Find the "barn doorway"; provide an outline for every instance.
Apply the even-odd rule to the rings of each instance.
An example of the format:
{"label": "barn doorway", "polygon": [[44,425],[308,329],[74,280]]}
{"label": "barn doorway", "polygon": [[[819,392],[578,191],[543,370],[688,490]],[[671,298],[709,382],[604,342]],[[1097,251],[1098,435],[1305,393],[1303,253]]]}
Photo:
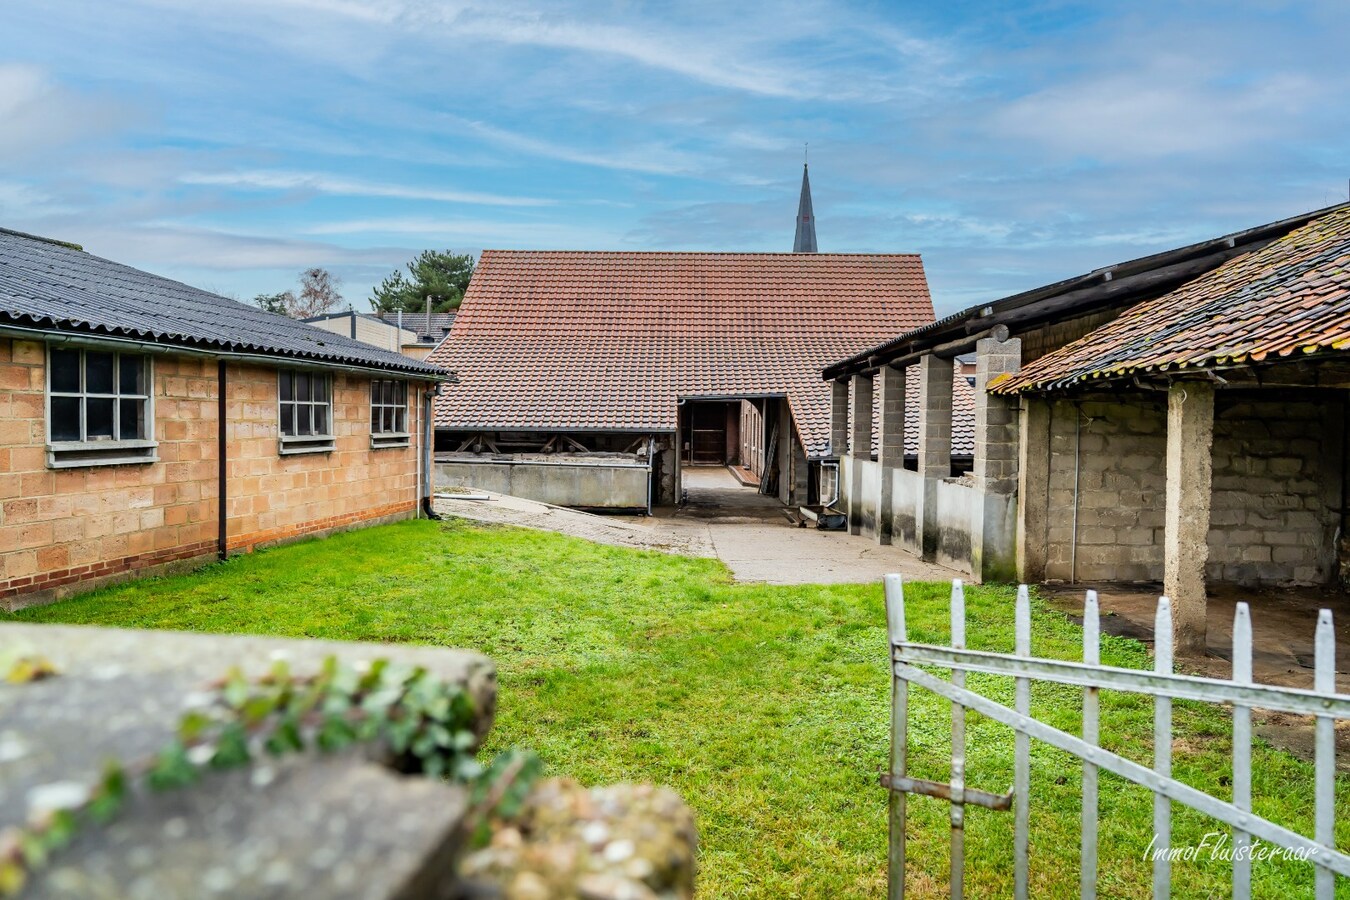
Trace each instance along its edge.
{"label": "barn doorway", "polygon": [[681,432],[685,436],[683,459],[685,464],[691,466],[722,466],[740,464],[740,402],[712,401],[696,401],[684,404],[681,413]]}

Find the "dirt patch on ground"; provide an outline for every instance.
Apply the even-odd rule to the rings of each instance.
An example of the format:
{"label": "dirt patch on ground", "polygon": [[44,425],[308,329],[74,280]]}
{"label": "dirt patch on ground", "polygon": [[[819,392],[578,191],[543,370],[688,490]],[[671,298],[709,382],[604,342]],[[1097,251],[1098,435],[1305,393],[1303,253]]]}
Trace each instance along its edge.
{"label": "dirt patch on ground", "polygon": [[[1208,626],[1208,654],[1202,657],[1184,657],[1177,660],[1178,671],[1219,679],[1232,677],[1232,622],[1237,601],[1249,603],[1253,629],[1253,676],[1256,683],[1310,689],[1313,685],[1313,638],[1319,609],[1332,608],[1337,628],[1337,691],[1350,694],[1350,604],[1343,595],[1316,589],[1242,589],[1221,585],[1212,588],[1207,610]],[[1150,645],[1154,642],[1153,616],[1162,586],[1154,584],[1132,585],[1064,585],[1042,586],[1041,591],[1052,605],[1080,624],[1085,591],[1090,587],[1098,591],[1103,633],[1133,638]],[[1254,709],[1252,730],[1259,738],[1309,763],[1314,759],[1314,717]],[[1350,774],[1350,721],[1336,722],[1337,769]]]}

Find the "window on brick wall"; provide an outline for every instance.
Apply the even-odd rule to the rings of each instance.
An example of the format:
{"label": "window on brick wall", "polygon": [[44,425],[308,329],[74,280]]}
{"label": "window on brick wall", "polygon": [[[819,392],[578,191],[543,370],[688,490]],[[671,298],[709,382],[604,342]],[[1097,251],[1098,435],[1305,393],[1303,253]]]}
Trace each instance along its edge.
{"label": "window on brick wall", "polygon": [[152,363],[148,354],[59,347],[50,347],[48,353],[47,378],[47,464],[53,468],[144,463],[157,461],[156,444],[153,435]]}
{"label": "window on brick wall", "polygon": [[389,447],[406,447],[411,444],[407,421],[407,383],[403,381],[378,379],[371,382],[371,445],[376,448]]}
{"label": "window on brick wall", "polygon": [[282,370],[278,372],[279,388],[279,451],[282,455],[332,451],[334,447],[332,397],[332,380],[327,374],[302,370]]}

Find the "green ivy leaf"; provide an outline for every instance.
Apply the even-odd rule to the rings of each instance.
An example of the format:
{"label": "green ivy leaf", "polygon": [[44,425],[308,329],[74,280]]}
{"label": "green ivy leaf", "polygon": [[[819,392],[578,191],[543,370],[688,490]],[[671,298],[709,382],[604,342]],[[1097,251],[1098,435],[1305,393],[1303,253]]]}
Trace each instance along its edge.
{"label": "green ivy leaf", "polygon": [[351,744],[356,738],[356,732],[343,715],[330,715],[325,717],[317,736],[317,743],[322,750],[330,752],[338,750]]}
{"label": "green ivy leaf", "polygon": [[248,697],[235,707],[240,713],[245,723],[255,725],[263,721],[277,709],[279,698],[276,694],[266,693],[259,693]]}
{"label": "green ivy leaf", "polygon": [[160,753],[148,774],[148,780],[151,787],[157,790],[161,790],[186,786],[197,780],[198,772],[188,758],[186,748],[182,742],[176,740]]}
{"label": "green ivy leaf", "polygon": [[397,754],[401,754],[408,750],[413,737],[416,732],[416,723],[406,719],[390,721],[386,728],[389,743],[393,751]]}
{"label": "green ivy leaf", "polygon": [[42,836],[45,848],[48,853],[58,849],[68,843],[76,831],[77,824],[73,811],[66,809],[53,812],[49,823]]}
{"label": "green ivy leaf", "polygon": [[210,761],[211,767],[219,769],[237,767],[248,762],[251,756],[248,745],[246,729],[239,722],[232,722],[223,728],[218,738],[213,756]]}
{"label": "green ivy leaf", "polygon": [[47,856],[46,846],[40,831],[26,831],[19,836],[20,846],[24,861],[29,871],[39,869],[45,864]]}
{"label": "green ivy leaf", "polygon": [[232,667],[227,674],[222,693],[223,698],[228,706],[233,709],[239,709],[252,693],[249,683],[238,667]]}
{"label": "green ivy leaf", "polygon": [[372,662],[367,671],[360,676],[358,683],[358,689],[363,692],[374,690],[382,681],[385,670],[388,666],[388,661],[382,657]]}
{"label": "green ivy leaf", "polygon": [[460,756],[455,759],[453,766],[449,773],[454,779],[466,782],[479,778],[483,773],[483,768],[479,762],[471,756]]}
{"label": "green ivy leaf", "polygon": [[289,715],[279,721],[275,730],[265,743],[266,749],[274,755],[280,756],[287,752],[303,750],[304,744],[297,720]]}
{"label": "green ivy leaf", "polygon": [[98,822],[103,823],[111,820],[121,808],[126,794],[126,774],[121,765],[111,761],[105,768],[101,781],[94,792],[89,805],[90,815]]}
{"label": "green ivy leaf", "polygon": [[185,714],[180,722],[178,733],[179,739],[185,743],[193,743],[212,723],[211,718],[201,711],[194,710]]}

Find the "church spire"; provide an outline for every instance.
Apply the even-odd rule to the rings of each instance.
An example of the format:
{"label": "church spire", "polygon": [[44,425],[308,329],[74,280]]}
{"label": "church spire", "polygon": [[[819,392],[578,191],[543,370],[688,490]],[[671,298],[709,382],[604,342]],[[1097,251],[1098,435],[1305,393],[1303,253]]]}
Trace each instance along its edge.
{"label": "church spire", "polygon": [[796,223],[796,231],[793,252],[800,253],[817,253],[817,246],[816,235],[807,165],[804,163],[802,184]]}

